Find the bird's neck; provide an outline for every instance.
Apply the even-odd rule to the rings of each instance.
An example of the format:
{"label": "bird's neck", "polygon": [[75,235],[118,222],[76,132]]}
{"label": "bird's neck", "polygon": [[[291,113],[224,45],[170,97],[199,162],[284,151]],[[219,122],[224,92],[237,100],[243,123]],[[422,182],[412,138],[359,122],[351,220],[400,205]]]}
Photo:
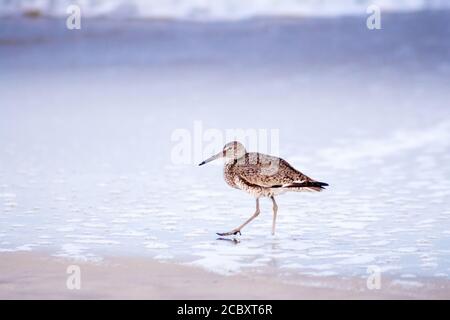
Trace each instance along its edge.
{"label": "bird's neck", "polygon": [[225,165],[235,164],[242,161],[243,162],[245,162],[245,159],[248,155],[248,153],[246,153],[239,157],[230,158],[226,158],[225,161]]}

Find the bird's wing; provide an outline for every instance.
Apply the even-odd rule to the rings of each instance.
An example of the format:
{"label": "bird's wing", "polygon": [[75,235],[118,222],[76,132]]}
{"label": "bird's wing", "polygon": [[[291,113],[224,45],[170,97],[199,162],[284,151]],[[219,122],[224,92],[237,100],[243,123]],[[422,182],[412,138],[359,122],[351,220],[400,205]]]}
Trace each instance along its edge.
{"label": "bird's wing", "polygon": [[303,182],[313,180],[295,169],[282,159],[271,157],[264,157],[264,158],[253,160],[251,158],[244,162],[240,163],[238,162],[234,167],[234,171],[238,176],[251,184],[264,187],[281,187],[296,182]]}

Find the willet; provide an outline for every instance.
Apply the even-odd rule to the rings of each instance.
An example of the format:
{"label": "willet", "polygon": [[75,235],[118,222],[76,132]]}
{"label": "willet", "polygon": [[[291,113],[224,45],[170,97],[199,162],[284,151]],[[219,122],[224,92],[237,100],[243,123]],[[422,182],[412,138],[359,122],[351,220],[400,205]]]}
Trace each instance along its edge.
{"label": "willet", "polygon": [[315,181],[292,167],[289,163],[280,158],[260,153],[249,153],[241,143],[234,141],[225,145],[222,151],[200,163],[199,166],[220,158],[225,158],[224,173],[224,178],[227,184],[234,188],[241,189],[253,195],[256,199],[256,211],[250,218],[241,225],[229,232],[221,233],[216,234],[223,236],[241,234],[241,229],[248,224],[260,214],[259,199],[262,197],[268,197],[272,200],[273,206],[273,211],[272,234],[275,234],[275,227],[278,207],[274,197],[289,191],[322,191],[327,183]]}

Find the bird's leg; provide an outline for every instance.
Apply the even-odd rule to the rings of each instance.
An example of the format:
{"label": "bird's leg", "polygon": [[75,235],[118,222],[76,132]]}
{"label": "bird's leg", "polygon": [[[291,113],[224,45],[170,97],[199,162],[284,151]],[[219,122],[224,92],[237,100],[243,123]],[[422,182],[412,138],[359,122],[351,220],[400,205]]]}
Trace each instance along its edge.
{"label": "bird's leg", "polygon": [[272,235],[276,234],[275,233],[276,218],[277,216],[278,207],[276,203],[275,199],[272,195],[271,199],[273,203],[273,218],[272,231]]}
{"label": "bird's leg", "polygon": [[260,198],[256,198],[256,210],[254,214],[246,221],[243,224],[229,232],[223,233],[216,233],[220,236],[225,236],[232,235],[241,234],[240,230],[254,219],[260,214],[259,199]]}

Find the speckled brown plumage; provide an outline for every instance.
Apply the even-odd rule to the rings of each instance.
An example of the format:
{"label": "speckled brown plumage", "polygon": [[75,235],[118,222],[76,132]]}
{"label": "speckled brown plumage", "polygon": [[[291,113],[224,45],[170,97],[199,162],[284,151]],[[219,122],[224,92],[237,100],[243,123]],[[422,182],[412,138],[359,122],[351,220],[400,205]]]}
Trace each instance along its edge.
{"label": "speckled brown plumage", "polygon": [[224,177],[226,182],[232,187],[244,190],[255,196],[260,196],[269,197],[289,191],[321,191],[324,185],[319,184],[315,181],[292,167],[289,163],[282,159],[268,155],[259,153],[246,153],[238,159],[229,159],[224,167]]}
{"label": "speckled brown plumage", "polygon": [[240,233],[241,229],[259,215],[259,197],[270,197],[273,203],[273,211],[274,215],[272,229],[274,235],[276,217],[278,208],[274,196],[290,191],[319,191],[323,190],[327,183],[319,182],[312,179],[295,169],[287,162],[283,159],[268,155],[259,153],[248,153],[240,142],[234,141],[225,145],[222,151],[199,164],[202,165],[221,157],[226,159],[224,170],[224,178],[227,184],[234,188],[243,190],[256,197],[256,210],[254,215],[243,224],[230,232],[222,233],[218,235],[230,235]]}

